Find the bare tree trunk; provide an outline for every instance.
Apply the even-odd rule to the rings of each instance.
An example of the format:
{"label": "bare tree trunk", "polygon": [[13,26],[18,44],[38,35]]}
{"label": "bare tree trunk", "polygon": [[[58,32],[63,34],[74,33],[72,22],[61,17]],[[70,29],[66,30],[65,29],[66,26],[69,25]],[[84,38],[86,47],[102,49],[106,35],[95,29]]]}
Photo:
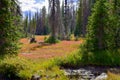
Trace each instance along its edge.
{"label": "bare tree trunk", "polygon": [[55,19],[55,0],[50,0],[50,4],[51,10],[50,19],[51,31],[52,29],[51,36],[55,38],[56,38],[56,34],[55,21],[54,23]]}
{"label": "bare tree trunk", "polygon": [[61,13],[62,15],[60,8],[60,1],[58,0],[56,0],[56,3],[57,7],[56,5],[57,10],[56,15],[56,21],[57,31],[57,35],[59,39],[64,39],[64,34],[65,36],[64,31],[64,26],[62,22],[62,17]]}
{"label": "bare tree trunk", "polygon": [[65,32],[65,39],[69,39],[70,37],[70,26],[69,21],[70,17],[69,19],[70,14],[69,13],[69,9],[68,0],[65,0],[65,1],[64,5],[65,3],[64,10],[64,20]]}

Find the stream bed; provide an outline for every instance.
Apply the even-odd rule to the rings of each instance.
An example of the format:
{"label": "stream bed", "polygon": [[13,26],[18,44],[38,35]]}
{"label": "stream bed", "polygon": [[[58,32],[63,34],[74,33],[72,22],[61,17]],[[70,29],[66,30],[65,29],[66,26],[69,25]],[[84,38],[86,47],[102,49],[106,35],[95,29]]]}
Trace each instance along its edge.
{"label": "stream bed", "polygon": [[105,68],[89,67],[83,67],[85,68],[73,69],[64,69],[64,75],[65,75],[71,80],[106,80],[108,76],[107,73],[107,69]]}

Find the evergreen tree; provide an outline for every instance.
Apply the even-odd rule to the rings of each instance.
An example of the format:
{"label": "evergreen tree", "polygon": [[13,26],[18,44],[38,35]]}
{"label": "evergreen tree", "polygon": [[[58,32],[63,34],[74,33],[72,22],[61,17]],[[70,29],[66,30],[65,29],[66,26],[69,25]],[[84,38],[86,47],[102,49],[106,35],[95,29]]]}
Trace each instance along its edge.
{"label": "evergreen tree", "polygon": [[82,17],[82,14],[81,16],[82,12],[82,5],[81,7],[82,3],[80,2],[83,0],[80,0],[79,6],[77,14],[77,21],[74,33],[74,36],[79,37],[80,37],[80,36],[82,33],[82,27],[81,29],[82,25],[82,19],[81,21]]}
{"label": "evergreen tree", "polygon": [[120,0],[114,0],[114,2],[116,14],[117,21],[116,26],[117,26],[115,39],[116,39],[116,44],[117,48],[120,48]]}
{"label": "evergreen tree", "polygon": [[28,14],[27,14],[24,20],[24,24],[23,22],[24,25],[24,29],[25,37],[28,37]]}
{"label": "evergreen tree", "polygon": [[46,27],[47,29],[46,22],[46,10],[45,6],[43,6],[42,11],[42,21],[43,29],[43,33],[44,35],[48,33],[47,32]]}
{"label": "evergreen tree", "polygon": [[86,33],[86,30],[88,22],[88,17],[90,16],[91,12],[91,7],[92,9],[94,2],[95,4],[95,0],[79,0],[79,6],[77,14],[77,18],[76,27],[74,33],[74,35],[79,37],[80,36],[85,37]]}
{"label": "evergreen tree", "polygon": [[107,4],[106,6],[107,1],[105,0],[100,0],[96,1],[96,2],[92,11],[92,14],[89,19],[87,31],[86,41],[85,46],[87,50],[87,51],[91,51],[105,49],[107,47],[107,43],[109,43],[108,39],[107,41],[108,36],[107,31],[109,27],[108,25],[109,21],[108,8]]}
{"label": "evergreen tree", "polygon": [[[110,41],[115,40],[115,42],[114,46],[116,47],[120,47],[120,26],[119,28],[120,24],[120,0],[110,0],[110,13],[109,11],[110,17],[110,21],[111,19],[110,26],[114,29],[108,30],[111,32],[109,33],[114,32],[112,36],[114,36],[114,38],[110,38]],[[113,47],[113,44],[109,45]],[[111,41],[110,43],[112,43]]]}
{"label": "evergreen tree", "polygon": [[[0,0],[0,35],[1,33],[0,38],[0,49],[1,55],[6,54],[16,54],[18,49],[18,45],[17,47],[19,37],[18,34],[18,27],[19,29],[18,25],[16,25],[18,20],[20,17],[19,10],[18,12],[19,8],[18,6],[19,6],[16,0],[12,1],[13,0]],[[16,15],[15,13],[16,11]]]}

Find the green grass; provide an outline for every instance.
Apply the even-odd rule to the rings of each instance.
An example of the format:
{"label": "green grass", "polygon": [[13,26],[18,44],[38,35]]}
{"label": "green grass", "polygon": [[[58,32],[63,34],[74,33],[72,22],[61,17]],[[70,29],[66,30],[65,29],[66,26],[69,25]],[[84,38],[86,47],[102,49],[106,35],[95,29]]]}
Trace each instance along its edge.
{"label": "green grass", "polygon": [[[113,51],[109,50],[105,50],[92,52],[82,54],[82,52],[80,50],[75,52],[71,55],[67,56],[66,58],[62,60],[60,66],[66,68],[78,68],[84,66],[95,66],[95,67],[97,66],[102,67],[100,66],[107,67],[115,67],[120,66],[120,49],[116,50],[115,52],[115,50]],[[108,72],[108,74],[107,72],[108,76],[107,80],[120,80],[120,72],[119,74],[115,74]]]}
{"label": "green grass", "polygon": [[10,78],[19,79],[26,80],[31,78],[29,77],[31,77],[33,73],[31,69],[32,65],[31,66],[32,62],[30,62],[25,59],[18,57],[14,57],[16,56],[12,57],[6,57],[2,60],[0,60],[0,74],[4,75],[3,76],[12,79]]}
{"label": "green grass", "polygon": [[[73,52],[72,51],[71,55],[69,55],[65,58],[62,59],[60,65],[62,67],[69,67],[70,68],[79,67],[79,66],[81,63],[82,56],[79,52],[79,50],[77,50]],[[60,62],[60,61],[59,60],[59,62]]]}
{"label": "green grass", "polygon": [[[81,50],[76,50],[78,51],[75,51],[66,57],[64,58],[58,58],[46,60],[44,61],[40,59],[41,60],[31,60],[18,57],[7,57],[0,60],[0,73],[4,75],[5,77],[14,78],[12,77],[19,78],[22,80],[30,80],[30,79],[33,74],[37,74],[41,76],[42,78],[42,80],[53,80],[51,79],[60,80],[69,80],[64,74],[64,73],[61,69],[61,67],[67,67],[71,68],[83,66],[90,66],[88,65],[97,66],[120,66],[120,50],[116,51],[112,51],[108,50],[100,51],[90,52],[86,54],[85,53],[83,54],[82,55]],[[117,75],[109,74],[109,77],[113,77],[114,79],[114,76],[118,77]]]}
{"label": "green grass", "polygon": [[97,51],[85,53],[80,52],[82,51],[77,51],[73,53],[73,54],[68,56],[68,57],[63,60],[63,62],[61,62],[61,66],[66,67],[73,67],[88,66],[120,66],[120,50],[113,51],[109,50],[100,50],[102,51]]}
{"label": "green grass", "polygon": [[56,62],[60,59],[52,59],[48,61],[44,61],[42,62],[38,61],[36,62],[26,59],[14,56],[15,57],[7,57],[1,60],[0,61],[0,74],[1,74],[5,77],[9,78],[10,79],[25,80],[30,80],[32,76],[32,75],[36,74],[40,76],[41,76],[42,80],[53,80],[51,79],[60,80],[67,80],[69,79],[65,76],[63,71],[59,69],[61,68],[57,65],[60,63]]}

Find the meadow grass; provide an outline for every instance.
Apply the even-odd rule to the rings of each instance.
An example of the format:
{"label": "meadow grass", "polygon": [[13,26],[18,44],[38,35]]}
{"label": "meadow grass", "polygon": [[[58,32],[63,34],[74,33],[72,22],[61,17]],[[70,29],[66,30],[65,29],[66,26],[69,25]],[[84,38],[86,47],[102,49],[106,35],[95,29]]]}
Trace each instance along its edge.
{"label": "meadow grass", "polygon": [[[70,42],[64,41],[57,44],[50,46],[45,46],[39,49],[46,48],[44,49],[48,48],[53,49],[55,52],[56,47],[60,48],[61,52],[60,52],[62,55],[64,51],[64,56],[60,57],[55,57],[47,59],[45,58],[27,58],[22,56],[14,57],[8,57],[8,56],[4,58],[1,57],[0,64],[0,73],[4,75],[5,76],[7,75],[9,77],[18,77],[22,80],[30,80],[31,76],[34,74],[40,75],[42,79],[43,80],[53,80],[51,79],[58,80],[69,80],[64,74],[64,72],[60,69],[63,68],[74,68],[82,66],[114,66],[120,66],[120,49],[119,49],[116,51],[106,50],[100,51],[90,52],[86,54],[83,54],[81,48],[78,48],[78,43],[76,42],[75,41],[73,46],[73,42]],[[112,79],[113,80],[119,80],[119,75],[118,75],[108,72],[108,80]],[[33,48],[35,45],[35,49],[38,44],[30,44],[32,45],[28,47],[30,47]],[[27,41],[26,39],[25,39],[23,39],[22,42],[24,42],[24,46]],[[45,37],[42,37],[42,41],[43,39]],[[36,37],[39,38],[41,39],[41,37]],[[79,39],[82,40],[83,43],[83,39]],[[35,55],[37,54],[33,54],[31,55]],[[70,44],[70,46],[67,45]],[[49,54],[52,52],[48,51],[50,52]],[[69,52],[69,54],[66,53]],[[25,51],[24,49],[23,51]]]}
{"label": "meadow grass", "polygon": [[57,59],[51,59],[47,61],[39,62],[41,61],[37,62],[39,61],[36,62],[29,60],[25,58],[17,57],[7,57],[2,60],[0,60],[0,74],[1,74],[5,77],[9,78],[10,79],[25,80],[30,80],[32,76],[32,75],[36,74],[42,77],[40,78],[43,80],[49,80],[53,79],[58,80],[67,80],[69,79],[65,76],[63,71],[59,69],[61,68],[58,65]]}
{"label": "meadow grass", "polygon": [[107,80],[120,80],[120,74],[116,74],[109,72],[108,71],[108,76]]}
{"label": "meadow grass", "polygon": [[[7,57],[2,60],[0,60],[0,73],[2,73],[4,75],[8,75],[8,77],[18,77],[23,80],[30,80],[31,76],[34,74],[40,75],[42,79],[43,80],[49,80],[53,79],[58,80],[69,80],[64,74],[64,73],[61,69],[61,67],[69,67],[71,68],[83,66],[87,66],[91,65],[98,66],[119,66],[120,64],[120,53],[115,51],[116,52],[105,51],[101,51],[93,53],[88,53],[90,54],[86,55],[81,54],[79,49],[73,52],[69,55],[65,57],[61,58],[54,58],[46,60],[45,61],[40,59],[41,60],[30,60],[25,58],[17,57]],[[108,80],[112,79],[113,80],[119,80],[120,76],[109,72],[108,73]]]}

